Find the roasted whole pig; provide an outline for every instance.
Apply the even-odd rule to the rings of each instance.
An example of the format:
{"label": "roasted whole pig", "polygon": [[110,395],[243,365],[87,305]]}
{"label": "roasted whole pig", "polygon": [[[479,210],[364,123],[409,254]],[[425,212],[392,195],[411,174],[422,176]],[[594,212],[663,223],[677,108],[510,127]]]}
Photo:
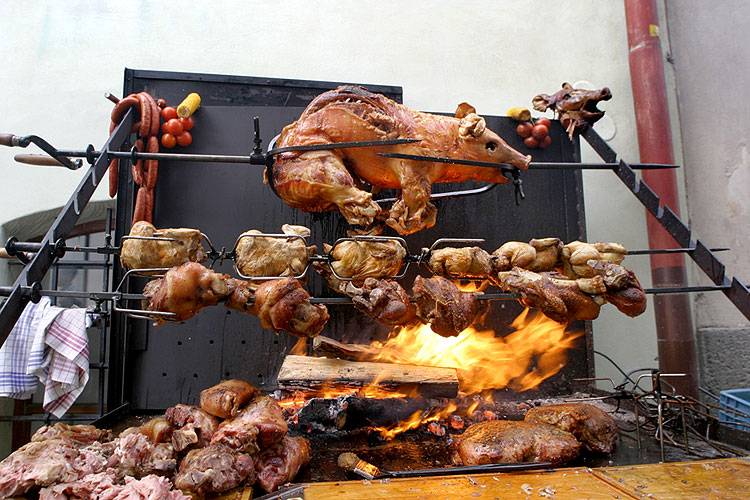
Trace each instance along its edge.
{"label": "roasted whole pig", "polygon": [[242,380],[233,379],[229,380],[225,380],[214,386],[200,392],[200,406],[205,412],[222,419],[232,418],[236,416],[240,409],[258,393],[258,389],[249,383]]}
{"label": "roasted whole pig", "polygon": [[222,444],[214,444],[203,448],[191,450],[180,462],[179,470],[174,478],[175,486],[181,490],[194,492],[203,497],[212,494],[225,492],[241,485],[252,486],[256,481],[253,457],[247,454],[238,452]]}
{"label": "roasted whole pig", "polygon": [[255,292],[254,305],[247,311],[259,318],[263,327],[277,332],[284,331],[292,335],[300,337],[314,337],[320,334],[329,318],[326,306],[322,304],[311,304],[310,296],[295,278],[283,278],[262,283]]}
{"label": "roasted whole pig", "polygon": [[604,116],[604,112],[596,108],[599,102],[611,99],[612,95],[610,89],[605,87],[599,90],[587,90],[575,89],[567,82],[562,84],[562,89],[551,95],[540,94],[531,99],[534,109],[541,112],[551,109],[556,112],[559,119],[565,127],[571,139],[576,128],[581,129],[593,124]]}
{"label": "roasted whole pig", "polygon": [[311,454],[309,441],[303,437],[293,437],[285,436],[279,443],[262,451],[258,456],[256,466],[259,485],[267,492],[273,492],[281,485],[294,479],[299,470],[310,462]]}
{"label": "roasted whole pig", "polygon": [[272,397],[260,394],[255,396],[245,408],[234,418],[223,421],[211,439],[211,444],[223,444],[237,451],[255,454],[261,449],[271,446],[279,442],[285,435],[288,428],[280,406]]}
{"label": "roasted whole pig", "polygon": [[219,419],[211,415],[199,407],[181,404],[166,409],[165,416],[169,423],[174,429],[172,433],[172,444],[175,450],[180,452],[190,447],[203,447],[209,444],[213,435],[219,427]]}
{"label": "roasted whole pig", "polygon": [[537,308],[548,317],[560,323],[567,323],[573,320],[592,320],[598,317],[601,304],[605,301],[597,295],[607,291],[601,280],[572,280],[556,273],[535,273],[515,266],[512,270],[498,273],[494,283],[506,292],[520,293],[522,297],[520,300],[525,306]]}
{"label": "roasted whole pig", "polygon": [[437,275],[448,278],[487,278],[490,274],[492,270],[491,256],[484,250],[478,247],[466,247],[458,248],[449,247],[433,250],[430,255],[429,264],[432,269]]}
{"label": "roasted whole pig", "polygon": [[[169,269],[162,278],[153,280],[146,284],[143,293],[147,298],[143,302],[143,310],[176,313],[171,319],[177,321],[184,321],[192,317],[206,307],[216,305],[223,299],[232,293],[235,280],[226,275],[215,272],[196,262],[188,262],[179,266]],[[163,318],[155,316],[156,324],[163,324]]]}
{"label": "roasted whole pig", "polygon": [[462,291],[450,280],[437,276],[430,278],[416,276],[413,287],[413,295],[416,302],[417,317],[424,323],[428,324],[435,333],[445,337],[455,336],[475,322],[487,309],[487,303],[478,300],[479,293]]}
{"label": "roasted whole pig", "polygon": [[169,268],[180,265],[186,262],[202,262],[207,259],[207,255],[201,244],[202,234],[199,230],[184,228],[156,229],[150,222],[140,221],[133,224],[129,236],[154,237],[157,233],[160,237],[173,239],[175,241],[146,240],[142,239],[123,239],[120,257],[121,265],[127,269],[138,269]]}
{"label": "roasted whole pig", "polygon": [[618,434],[618,428],[613,418],[602,410],[592,405],[583,403],[565,403],[532,408],[526,413],[524,421],[534,423],[542,423],[552,425],[564,431],[572,433],[583,445],[585,449],[598,453],[611,453],[614,449]]}
{"label": "roasted whole pig", "polygon": [[338,243],[335,247],[325,244],[324,249],[333,259],[330,265],[339,277],[350,278],[356,284],[360,284],[367,278],[381,278],[398,275],[407,251],[402,244],[396,240],[388,239],[383,240],[345,241]]}
{"label": "roasted whole pig", "polygon": [[485,120],[477,115],[471,105],[460,105],[455,118],[414,111],[385,97],[356,86],[341,86],[314,98],[298,120],[284,128],[275,146],[282,147],[340,142],[411,138],[418,138],[420,142],[384,148],[349,148],[325,151],[289,152],[278,154],[272,169],[266,172],[266,182],[271,182],[284,202],[293,207],[312,212],[325,211],[338,208],[349,224],[371,226],[385,213],[362,186],[367,183],[377,188],[401,189],[401,197],[388,212],[386,223],[401,234],[409,234],[435,225],[436,209],[429,201],[432,183],[459,182],[471,179],[499,183],[508,181],[499,169],[397,159],[381,157],[375,153],[384,151],[511,164],[525,171],[531,159],[509,147],[498,135],[486,128]]}
{"label": "roasted whole pig", "polygon": [[490,420],[470,425],[463,434],[457,437],[457,442],[453,459],[456,464],[475,465],[497,463],[534,462],[550,462],[555,465],[563,464],[578,457],[581,445],[572,434],[547,424],[518,421]]}
{"label": "roasted whole pig", "polygon": [[259,230],[250,230],[240,235],[235,249],[237,270],[246,277],[294,277],[299,276],[306,270],[309,260],[317,250],[317,246],[307,246],[304,240],[293,236],[309,237],[311,231],[303,226],[297,226],[285,224],[282,228],[282,233],[293,237],[288,238],[266,237],[255,237],[246,235],[263,234]]}

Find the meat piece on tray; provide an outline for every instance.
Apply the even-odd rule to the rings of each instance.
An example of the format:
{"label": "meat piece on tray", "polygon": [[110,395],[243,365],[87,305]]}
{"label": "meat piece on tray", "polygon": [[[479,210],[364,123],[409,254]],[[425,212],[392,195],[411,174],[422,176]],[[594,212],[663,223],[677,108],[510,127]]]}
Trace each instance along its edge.
{"label": "meat piece on tray", "polygon": [[[522,294],[521,302],[528,307],[533,307],[537,308],[550,318],[561,323],[567,323],[573,320],[591,320],[598,317],[600,306],[604,300],[591,293],[606,291],[602,288],[598,289],[591,286],[597,284],[582,280],[572,280],[556,273],[537,273],[516,267],[510,271],[498,273],[495,282],[500,288],[507,292],[513,292]],[[588,292],[585,294],[582,287]]]}
{"label": "meat piece on tray", "polygon": [[413,294],[416,302],[417,316],[423,323],[429,323],[432,330],[444,337],[455,336],[475,322],[487,309],[487,304],[477,299],[480,293],[462,291],[450,280],[437,276],[428,279],[417,276],[414,281]]}
{"label": "meat piece on tray", "polygon": [[497,463],[536,462],[550,462],[555,465],[560,465],[576,458],[579,454],[581,443],[570,433],[547,424],[520,421],[490,420],[471,425],[458,437],[453,462],[465,465],[475,465]]}
{"label": "meat piece on tray", "polygon": [[613,418],[602,410],[592,405],[583,403],[565,403],[532,408],[525,414],[525,421],[535,423],[545,423],[571,433],[580,441],[587,450],[599,453],[611,453],[614,449],[618,434],[618,428]]}
{"label": "meat piece on tray", "polygon": [[406,253],[404,246],[397,240],[388,239],[384,240],[375,240],[343,241],[332,247],[328,244],[324,244],[325,253],[330,253],[333,260],[330,265],[339,277],[346,278],[351,278],[355,284],[361,284],[365,278],[380,278],[398,275]]}
{"label": "meat piece on tray", "polygon": [[222,444],[215,444],[203,448],[191,450],[180,463],[179,470],[174,478],[175,486],[182,490],[191,491],[203,496],[211,494],[224,492],[243,484],[250,486],[255,483],[256,478],[253,459],[247,454],[238,452]]}
{"label": "meat piece on tray", "polygon": [[171,241],[144,239],[133,239],[127,238],[123,240],[120,256],[122,266],[127,269],[138,269],[169,268],[180,265],[186,262],[203,262],[207,259],[207,255],[201,244],[202,234],[199,230],[185,228],[163,229],[156,229],[151,223],[144,221],[137,221],[131,229],[129,236],[154,237],[157,233],[159,237],[171,239]]}
{"label": "meat piece on tray", "polygon": [[139,427],[133,427],[125,430],[114,440],[115,445],[114,452],[107,462],[108,467],[116,468],[118,477],[132,476],[140,478],[150,474],[172,474],[176,469],[176,455],[172,443],[155,443],[145,434],[141,433]]}
{"label": "meat piece on tray", "polygon": [[[176,313],[176,316],[169,318],[177,321],[184,321],[192,317],[206,307],[215,305],[234,291],[235,280],[226,275],[214,271],[194,262],[189,262],[172,268],[162,278],[150,281],[144,288],[143,293],[147,298],[143,302],[144,310]],[[163,319],[155,317],[157,324],[163,324]]]}
{"label": "meat piece on tray", "polygon": [[172,435],[172,443],[175,450],[179,452],[184,450],[191,446],[203,447],[209,444],[214,433],[219,425],[219,420],[198,407],[182,404],[178,404],[167,409],[165,415],[166,419],[174,428]]}
{"label": "meat piece on tray", "polygon": [[299,470],[308,464],[311,457],[309,441],[303,437],[293,437],[285,436],[281,442],[261,452],[257,459],[256,467],[260,486],[267,492],[275,491],[280,486],[294,479]]}
{"label": "meat piece on tray", "polygon": [[[317,250],[316,246],[307,246],[305,240],[297,237],[284,238],[268,237],[242,237],[246,235],[261,234],[259,230],[249,230],[241,235],[235,248],[237,269],[245,276],[256,277],[293,277],[301,275],[306,269],[310,259]],[[284,224],[282,228],[282,233],[292,236],[296,235],[305,238],[310,235],[310,231],[307,227]]]}
{"label": "meat piece on tray", "polygon": [[70,482],[59,483],[49,487],[41,489],[39,493],[39,500],[88,500],[92,499],[113,500],[122,489],[118,482],[114,469],[108,469],[99,473],[89,474],[80,479]]}
{"label": "meat piece on tray", "polygon": [[17,450],[0,462],[0,498],[22,495],[31,490],[61,482],[70,482],[81,478],[89,474],[100,472],[105,468],[106,460],[102,455],[86,449],[80,449],[63,439],[46,439],[28,443]]}
{"label": "meat piece on tray", "polygon": [[46,425],[37,430],[31,437],[31,442],[38,442],[53,439],[59,439],[65,441],[71,445],[77,447],[83,447],[98,442],[107,442],[113,439],[112,433],[108,430],[99,429],[92,425],[69,425],[59,422],[51,426]]}
{"label": "meat piece on tray", "polygon": [[478,247],[466,247],[456,248],[449,247],[432,250],[429,262],[430,266],[437,275],[449,278],[487,278],[492,270],[491,257],[486,251]]}
{"label": "meat piece on tray", "polygon": [[227,420],[221,423],[211,440],[211,444],[222,443],[235,450],[252,454],[256,453],[259,449],[274,445],[280,441],[286,433],[288,428],[280,406],[275,399],[267,395],[258,394],[250,402],[235,418]]}
{"label": "meat piece on tray", "polygon": [[154,443],[171,442],[173,427],[163,416],[151,419],[140,426],[139,432],[145,435]]}
{"label": "meat piece on tray", "polygon": [[384,211],[362,187],[363,183],[385,189],[401,189],[401,196],[387,214],[387,224],[402,234],[409,234],[435,225],[437,209],[429,200],[433,183],[461,182],[471,179],[487,182],[504,183],[509,182],[500,169],[390,158],[376,155],[383,151],[512,164],[523,170],[527,169],[531,158],[513,149],[499,136],[487,128],[485,120],[475,113],[475,109],[466,103],[460,104],[454,117],[424,113],[412,110],[380,94],[374,94],[361,87],[346,85],[324,93],[314,98],[297,121],[284,127],[276,146],[282,147],[339,142],[410,138],[418,138],[420,142],[384,148],[346,148],[323,151],[287,152],[276,155],[274,167],[266,172],[266,182],[271,182],[284,202],[293,207],[312,212],[339,209],[349,224],[369,226],[382,220]]}
{"label": "meat piece on tray", "polygon": [[236,416],[240,409],[258,393],[258,389],[248,382],[242,380],[233,379],[229,380],[225,380],[214,386],[200,392],[200,408],[210,414],[223,419],[232,418]]}
{"label": "meat piece on tray", "polygon": [[255,292],[255,300],[253,306],[247,310],[259,318],[263,327],[277,332],[282,331],[300,337],[315,337],[322,331],[329,318],[326,306],[322,304],[311,304],[310,296],[297,280],[293,278],[285,278],[278,280],[267,281],[261,284]]}

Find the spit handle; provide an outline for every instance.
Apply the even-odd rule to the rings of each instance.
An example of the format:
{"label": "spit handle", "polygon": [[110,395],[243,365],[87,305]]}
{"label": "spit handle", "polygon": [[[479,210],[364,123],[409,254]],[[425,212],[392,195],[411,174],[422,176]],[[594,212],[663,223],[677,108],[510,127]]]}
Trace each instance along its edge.
{"label": "spit handle", "polygon": [[0,133],[0,145],[11,147],[15,147],[20,145],[20,137],[9,133]]}
{"label": "spit handle", "polygon": [[14,156],[14,160],[20,163],[42,166],[51,166],[66,167],[56,159],[46,155],[28,154],[18,154]]}

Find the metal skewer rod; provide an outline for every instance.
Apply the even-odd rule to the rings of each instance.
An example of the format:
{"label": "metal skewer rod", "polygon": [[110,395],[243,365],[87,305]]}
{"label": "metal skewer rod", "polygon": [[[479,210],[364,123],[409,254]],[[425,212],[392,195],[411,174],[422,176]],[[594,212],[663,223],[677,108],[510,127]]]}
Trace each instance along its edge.
{"label": "metal skewer rod", "polygon": [[690,286],[682,287],[667,287],[647,288],[643,291],[648,294],[658,294],[681,293],[688,293],[712,291],[722,291],[731,287],[727,286],[722,286],[719,285],[715,286],[700,286],[688,287]]}
{"label": "metal skewer rod", "polygon": [[[688,247],[686,248],[658,249],[634,250],[629,250],[626,255],[645,255],[660,254],[683,253],[688,253],[696,250],[696,247]],[[711,248],[710,251],[715,252],[719,252],[732,250],[729,248]]]}

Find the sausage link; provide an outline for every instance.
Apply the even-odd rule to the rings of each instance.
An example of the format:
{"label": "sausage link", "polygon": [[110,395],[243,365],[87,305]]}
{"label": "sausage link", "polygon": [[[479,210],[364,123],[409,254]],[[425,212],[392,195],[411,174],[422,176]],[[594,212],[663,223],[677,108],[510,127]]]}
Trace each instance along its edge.
{"label": "sausage link", "polygon": [[[153,190],[157,179],[158,171],[158,160],[147,160],[146,162],[147,176],[145,185],[148,189]],[[148,153],[159,153],[159,141],[156,135],[151,135],[148,140]]]}
{"label": "sausage link", "polygon": [[109,170],[109,194],[112,199],[116,196],[118,188],[118,181],[119,161],[115,157],[110,163],[108,168]]}
{"label": "sausage link", "polygon": [[145,198],[145,202],[144,219],[145,220],[150,223],[153,223],[153,218],[154,196],[154,190],[152,189],[146,188]]}
{"label": "sausage link", "polygon": [[136,107],[140,106],[140,102],[135,93],[130,95],[120,100],[114,107],[111,113],[111,121],[117,124],[121,122],[127,110],[131,107],[136,106]]}
{"label": "sausage link", "polygon": [[[132,171],[133,179],[136,184],[140,186],[144,185],[144,176],[143,167],[144,161],[140,158],[136,163],[132,165]],[[144,143],[142,139],[136,139],[135,146],[138,152],[142,152],[144,149]]]}
{"label": "sausage link", "polygon": [[160,121],[160,111],[156,103],[156,102],[150,94],[146,92],[141,92],[142,95],[144,95],[150,106],[151,110],[151,118],[150,125],[149,136],[154,136],[159,133]]}
{"label": "sausage link", "polygon": [[145,220],[146,201],[147,189],[144,185],[138,189],[136,197],[136,201],[133,216],[133,224],[140,221]]}
{"label": "sausage link", "polygon": [[139,134],[142,138],[146,138],[150,134],[151,124],[151,116],[152,112],[150,104],[147,99],[142,93],[138,93],[137,96],[140,102],[141,120],[141,124],[139,130]]}

